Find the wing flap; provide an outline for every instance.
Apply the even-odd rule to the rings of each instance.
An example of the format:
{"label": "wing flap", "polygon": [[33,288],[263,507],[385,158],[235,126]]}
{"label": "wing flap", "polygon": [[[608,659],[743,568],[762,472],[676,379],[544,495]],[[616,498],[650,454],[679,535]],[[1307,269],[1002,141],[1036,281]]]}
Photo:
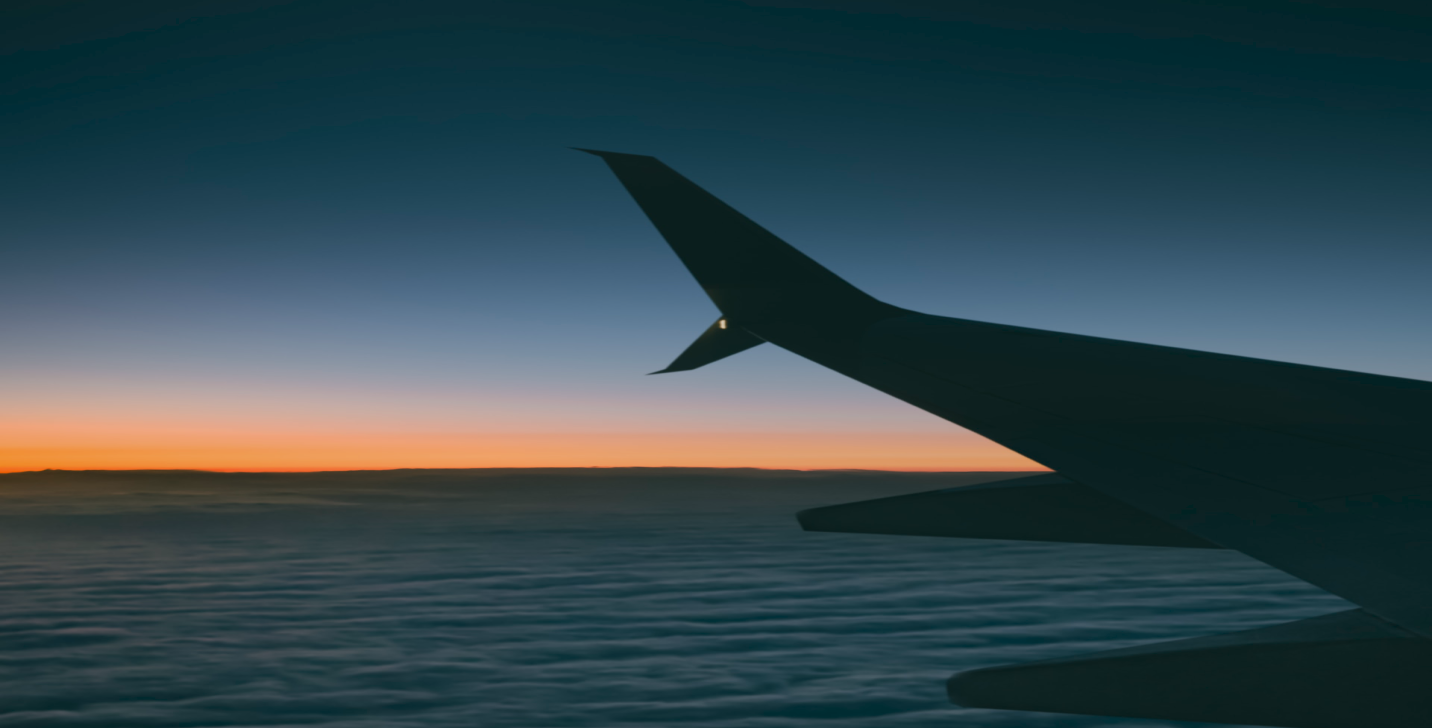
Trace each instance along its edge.
{"label": "wing flap", "polygon": [[1051,473],[985,484],[972,485],[805,510],[796,516],[805,530],[815,531],[1110,544],[1211,548],[1219,546],[1092,489]]}
{"label": "wing flap", "polygon": [[1432,712],[1432,693],[1425,688],[1432,671],[1432,644],[1360,609],[1243,632],[1156,644],[1069,658],[968,671],[953,676],[947,685],[950,699],[961,706],[1168,720],[1246,724],[1292,728],[1423,728]]}

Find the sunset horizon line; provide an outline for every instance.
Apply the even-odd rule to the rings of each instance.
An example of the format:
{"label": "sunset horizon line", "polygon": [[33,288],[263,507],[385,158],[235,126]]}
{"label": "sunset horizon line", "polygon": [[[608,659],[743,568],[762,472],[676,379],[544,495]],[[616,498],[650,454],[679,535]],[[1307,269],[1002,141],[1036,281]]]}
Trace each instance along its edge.
{"label": "sunset horizon line", "polygon": [[51,468],[12,470],[0,469],[0,475],[15,475],[49,473],[209,473],[232,474],[273,474],[278,473],[301,474],[417,471],[572,470],[751,470],[777,472],[864,472],[931,473],[1018,472],[1047,472],[1048,468],[1003,466],[944,468],[855,467],[788,467],[697,465],[596,465],[588,466],[556,465],[552,466],[524,465],[523,466],[425,467],[408,466],[385,468],[122,468]]}

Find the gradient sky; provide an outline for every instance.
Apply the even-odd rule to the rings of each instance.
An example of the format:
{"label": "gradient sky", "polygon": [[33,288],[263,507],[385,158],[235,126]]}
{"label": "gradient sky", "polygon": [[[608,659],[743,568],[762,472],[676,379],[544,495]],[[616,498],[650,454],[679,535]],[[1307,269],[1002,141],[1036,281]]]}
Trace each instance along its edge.
{"label": "gradient sky", "polygon": [[604,166],[570,145],[655,155],[877,297],[932,313],[1432,380],[1431,287],[1432,9],[1413,16],[1360,2],[1090,2],[988,3],[817,1],[403,2],[224,1],[8,3],[0,19],[0,175],[5,273],[0,305],[0,472],[53,468],[340,469],[406,467],[704,465],[814,468],[1027,469],[1031,463],[956,427],[769,346],[694,372],[654,377],[717,313]]}

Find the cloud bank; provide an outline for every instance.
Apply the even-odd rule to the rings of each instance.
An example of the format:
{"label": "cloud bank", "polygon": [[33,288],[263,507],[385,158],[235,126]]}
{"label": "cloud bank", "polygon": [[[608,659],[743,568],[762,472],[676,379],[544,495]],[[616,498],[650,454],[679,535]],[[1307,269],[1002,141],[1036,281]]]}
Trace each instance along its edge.
{"label": "cloud bank", "polygon": [[333,474],[45,473],[0,476],[0,667],[7,687],[0,699],[0,726],[248,726],[561,728],[663,725],[738,728],[971,726],[1021,728],[1170,725],[1163,722],[957,709],[945,702],[943,680],[959,670],[1252,627],[1337,610],[1342,602],[1234,553],[807,533],[792,518],[802,508],[1009,475],[636,469],[551,471],[402,471]]}

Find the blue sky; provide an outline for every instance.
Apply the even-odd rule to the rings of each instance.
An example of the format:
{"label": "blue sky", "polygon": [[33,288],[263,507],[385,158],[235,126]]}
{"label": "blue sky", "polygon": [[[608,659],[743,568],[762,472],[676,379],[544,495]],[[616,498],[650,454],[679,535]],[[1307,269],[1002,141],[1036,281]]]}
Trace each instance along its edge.
{"label": "blue sky", "polygon": [[[956,468],[1018,465],[960,430],[767,346],[694,373],[652,378],[716,313],[601,163],[567,146],[654,154],[878,298],[933,313],[1419,378],[1432,378],[1428,288],[1429,16],[1321,3],[1092,3],[1075,13],[1054,3],[967,5],[847,2],[383,3],[307,1],[227,3],[58,4],[8,11],[0,150],[8,277],[0,293],[0,432],[0,470],[70,467],[316,468],[541,464]],[[325,454],[302,458],[303,443],[322,440]]]}

